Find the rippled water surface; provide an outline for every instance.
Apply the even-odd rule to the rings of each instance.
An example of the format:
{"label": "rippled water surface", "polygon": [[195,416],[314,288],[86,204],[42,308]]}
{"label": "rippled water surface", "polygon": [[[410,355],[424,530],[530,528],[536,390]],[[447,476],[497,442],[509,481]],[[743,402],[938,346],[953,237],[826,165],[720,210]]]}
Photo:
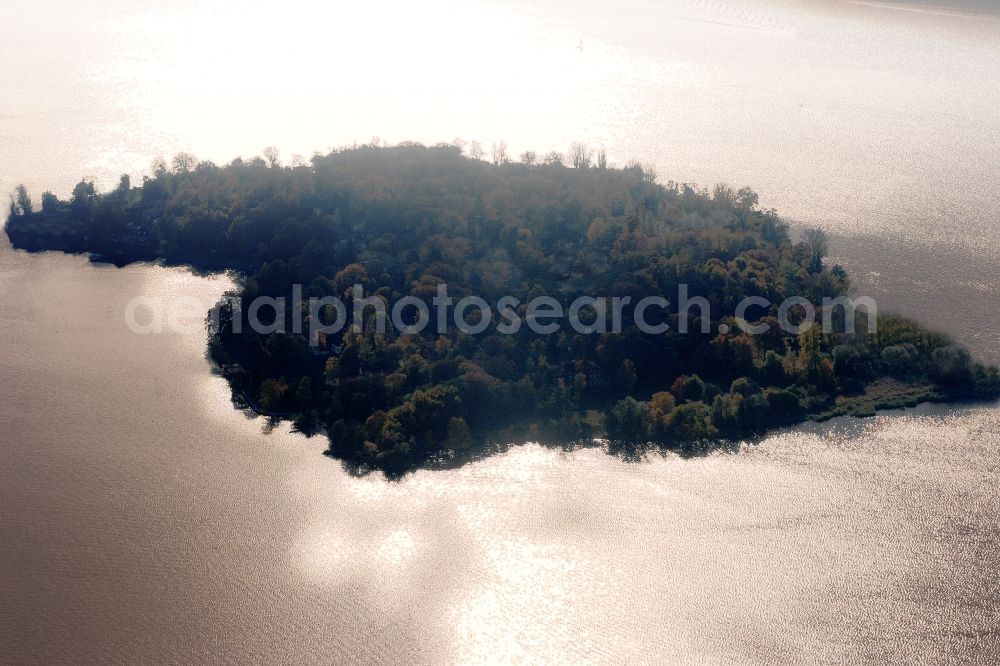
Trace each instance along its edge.
{"label": "rippled water surface", "polygon": [[[527,445],[453,471],[420,471],[397,483],[351,476],[321,453],[325,445],[233,411],[225,382],[209,372],[203,334],[132,335],[122,317],[128,300],[141,295],[172,305],[193,297],[206,309],[230,283],[146,264],[117,269],[67,255],[16,253],[3,244],[0,261],[0,662],[646,662],[995,662],[1000,660],[1000,490],[1000,407],[932,407],[789,430],[733,453],[685,461],[670,455],[630,464],[593,449],[568,453]],[[506,138],[515,150],[563,148],[575,139],[606,146],[616,159],[654,162],[663,178],[754,185],[764,204],[834,232],[836,256],[880,303],[948,330],[983,359],[1000,361],[997,192],[1000,137],[1000,23],[991,1],[941,8],[930,2],[637,2],[623,8],[588,2],[307,5],[104,3],[99,7],[13,0],[0,27],[0,189],[21,182],[64,195],[85,172],[110,186],[121,169],[139,175],[153,156],[184,149],[221,162],[277,144],[287,156],[380,135],[390,139]]]}
{"label": "rippled water surface", "polygon": [[120,315],[132,294],[171,301],[189,297],[210,303],[229,283],[150,265],[117,269],[58,254],[30,255],[1,250],[0,299],[3,461],[0,471],[0,586],[5,660],[231,661],[458,660],[658,661],[703,655],[713,660],[961,659],[988,662],[1000,654],[997,540],[1000,410],[924,408],[874,419],[817,425],[780,434],[740,452],[687,461],[669,456],[634,465],[590,449],[567,454],[531,445],[452,471],[421,471],[393,484],[378,477],[354,478],[321,454],[322,443],[280,430],[263,435],[263,422],[232,410],[224,380],[210,374],[200,335],[134,335]]}

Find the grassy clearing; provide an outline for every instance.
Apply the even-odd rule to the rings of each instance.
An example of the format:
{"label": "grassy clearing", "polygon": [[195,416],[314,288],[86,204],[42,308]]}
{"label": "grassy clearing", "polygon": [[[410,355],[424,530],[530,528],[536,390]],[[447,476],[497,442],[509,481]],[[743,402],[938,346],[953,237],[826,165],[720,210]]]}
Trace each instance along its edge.
{"label": "grassy clearing", "polygon": [[867,386],[864,392],[858,395],[838,396],[833,404],[829,409],[808,415],[811,420],[822,421],[839,416],[850,415],[859,417],[874,416],[877,410],[898,409],[913,407],[922,402],[939,402],[947,399],[930,384],[910,383],[891,378],[883,378]]}

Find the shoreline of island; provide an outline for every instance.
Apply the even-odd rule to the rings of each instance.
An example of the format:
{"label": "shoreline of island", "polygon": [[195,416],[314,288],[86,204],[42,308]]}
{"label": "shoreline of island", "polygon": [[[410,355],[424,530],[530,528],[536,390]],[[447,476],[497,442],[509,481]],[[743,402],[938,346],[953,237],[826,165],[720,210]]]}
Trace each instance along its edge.
{"label": "shoreline of island", "polygon": [[[759,208],[756,193],[719,186],[710,191],[658,180],[650,168],[593,162],[584,147],[573,148],[571,161],[558,154],[489,163],[466,156],[456,146],[364,146],[318,155],[307,165],[288,167],[258,159],[219,166],[179,155],[170,168],[160,162],[138,188],[125,175],[115,190],[99,195],[91,182],[81,181],[67,202],[45,192],[38,211],[23,187],[12,198],[6,231],[15,248],[88,253],[120,265],[144,260],[237,276],[237,285],[215,309],[208,350],[239,403],[309,434],[326,433],[330,455],[361,471],[378,470],[395,477],[442,457],[462,458],[504,439],[566,445],[602,436],[623,451],[652,446],[695,455],[726,439],[743,439],[794,424],[934,402],[993,399],[1000,395],[998,370],[979,364],[946,337],[900,317],[836,312],[833,328],[778,326],[804,314],[776,305],[794,298],[808,306],[851,294],[850,280],[841,266],[828,266],[826,234],[811,229],[796,243],[776,212]],[[324,331],[336,314],[331,303],[359,285],[385,303],[430,301],[441,284],[466,297],[513,298],[521,305],[542,294],[567,308],[586,294],[620,294],[641,301],[683,286],[711,306],[711,314],[663,309],[664,335],[649,335],[631,325],[616,332],[503,333],[493,321],[473,336],[460,329],[414,333],[378,329],[376,315],[361,307],[358,327],[319,337],[295,331],[296,317]],[[246,312],[256,298],[291,302],[288,313],[274,310],[274,329],[252,330]],[[743,320],[738,303],[754,297],[769,304]],[[745,330],[751,323],[771,332],[752,335]]]}

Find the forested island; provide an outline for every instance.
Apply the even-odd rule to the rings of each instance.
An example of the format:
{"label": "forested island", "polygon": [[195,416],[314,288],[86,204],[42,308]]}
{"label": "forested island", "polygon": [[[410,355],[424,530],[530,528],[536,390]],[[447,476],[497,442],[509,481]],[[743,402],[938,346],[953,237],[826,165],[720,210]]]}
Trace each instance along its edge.
{"label": "forested island", "polygon": [[[359,471],[380,470],[396,476],[420,466],[467,459],[511,440],[567,444],[606,439],[613,450],[635,452],[654,446],[690,454],[799,421],[937,401],[996,398],[1000,393],[998,369],[978,364],[946,337],[897,316],[879,315],[874,333],[866,316],[854,319],[826,302],[852,293],[844,268],[828,265],[826,236],[815,230],[793,239],[785,222],[749,189],[702,191],[679,183],[660,184],[651,169],[633,164],[618,169],[578,145],[569,156],[524,154],[515,162],[501,149],[488,161],[449,145],[404,144],[392,147],[369,145],[340,150],[287,167],[273,155],[219,166],[181,154],[134,187],[125,175],[116,189],[98,194],[92,182],[80,181],[67,202],[45,192],[37,208],[23,186],[12,197],[5,231],[17,248],[91,253],[118,264],[148,260],[235,272],[239,287],[217,307],[218,325],[210,327],[209,352],[233,388],[234,401],[275,418],[290,419],[303,433],[327,433],[330,454]],[[567,311],[579,297],[627,297],[621,332],[561,330],[543,336],[525,327],[501,333],[498,317],[474,335],[461,330],[379,331],[374,309],[359,313],[360,327],[309,336],[311,316],[328,326],[338,313],[330,305],[311,313],[308,299],[343,298],[351,321],[351,291],[358,285],[390,306],[408,295],[429,303],[443,284],[454,299],[475,295],[492,304],[507,296],[521,317],[532,298],[551,296]],[[263,295],[289,303],[266,332],[255,331],[247,319],[252,303]],[[667,329],[651,335],[635,325],[630,307],[650,296],[667,297],[656,323]],[[778,305],[795,296],[809,302],[833,323],[789,333],[784,321],[800,326],[808,313],[799,305],[782,312]],[[711,306],[680,311],[675,301],[680,287]],[[739,318],[739,303],[752,296],[772,304],[749,309]],[[586,309],[581,318],[596,322],[597,310]],[[768,331],[753,335],[744,331],[748,323]]]}

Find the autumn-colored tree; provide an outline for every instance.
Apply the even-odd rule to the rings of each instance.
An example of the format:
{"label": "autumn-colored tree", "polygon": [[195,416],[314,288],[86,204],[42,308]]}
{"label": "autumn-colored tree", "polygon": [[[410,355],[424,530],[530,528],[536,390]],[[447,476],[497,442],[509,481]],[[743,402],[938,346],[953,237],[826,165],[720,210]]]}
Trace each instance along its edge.
{"label": "autumn-colored tree", "polygon": [[278,379],[270,378],[265,380],[261,383],[259,392],[260,404],[263,409],[268,411],[280,409],[288,389],[287,385]]}

